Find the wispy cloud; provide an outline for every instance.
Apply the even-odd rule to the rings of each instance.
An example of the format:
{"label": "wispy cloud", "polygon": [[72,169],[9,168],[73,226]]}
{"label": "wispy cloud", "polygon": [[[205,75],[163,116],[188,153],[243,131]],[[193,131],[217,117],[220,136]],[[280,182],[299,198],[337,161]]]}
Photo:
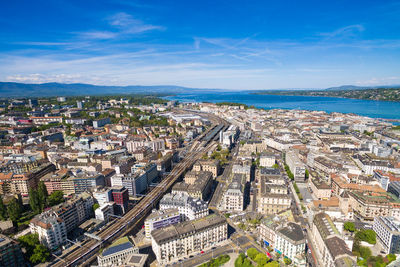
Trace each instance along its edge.
{"label": "wispy cloud", "polygon": [[157,30],[164,30],[165,28],[166,27],[156,25],[148,24],[147,24],[142,21],[138,19],[135,19],[132,15],[122,12],[120,12],[110,17],[109,20],[110,25],[114,26],[120,29],[122,34],[123,33],[134,34],[148,31]]}
{"label": "wispy cloud", "polygon": [[353,25],[347,25],[349,26],[342,27],[331,32],[320,33],[320,35],[326,38],[326,39],[337,38],[342,38],[353,37],[357,35],[365,30],[364,26],[360,24],[357,24]]}
{"label": "wispy cloud", "polygon": [[138,34],[150,31],[159,30],[165,30],[165,27],[146,23],[141,20],[135,18],[131,15],[124,12],[120,12],[106,18],[106,20],[111,28],[111,30],[92,30],[75,33],[81,38],[86,39],[97,39],[101,40],[108,39],[112,39],[129,35]]}
{"label": "wispy cloud", "polygon": [[89,39],[93,40],[100,39],[98,40],[105,39],[112,39],[118,36],[119,34],[119,33],[107,31],[88,31],[86,32],[82,32],[78,33],[79,36],[84,39]]}

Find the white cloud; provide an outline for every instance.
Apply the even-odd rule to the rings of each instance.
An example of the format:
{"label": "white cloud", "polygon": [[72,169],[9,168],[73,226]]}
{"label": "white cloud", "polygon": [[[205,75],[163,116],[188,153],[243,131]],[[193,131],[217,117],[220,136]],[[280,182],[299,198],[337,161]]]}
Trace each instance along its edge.
{"label": "white cloud", "polygon": [[360,24],[356,24],[354,25],[350,25],[334,30],[336,31],[330,32],[322,33],[319,35],[326,37],[327,39],[336,38],[353,37],[362,32],[365,30],[364,26]]}
{"label": "white cloud", "polygon": [[118,33],[107,31],[90,31],[86,32],[82,32],[78,35],[84,39],[112,39],[119,35],[118,34]]}
{"label": "white cloud", "polygon": [[161,26],[149,24],[147,24],[140,20],[135,18],[131,15],[123,12],[121,12],[112,16],[108,19],[110,24],[111,25],[121,30],[121,33],[135,34],[153,30],[164,30],[165,28]]}

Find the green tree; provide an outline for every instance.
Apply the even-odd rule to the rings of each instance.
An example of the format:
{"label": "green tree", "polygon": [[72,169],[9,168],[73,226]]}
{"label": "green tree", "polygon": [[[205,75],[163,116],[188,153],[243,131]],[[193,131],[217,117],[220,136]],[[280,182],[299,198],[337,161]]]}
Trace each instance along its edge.
{"label": "green tree", "polygon": [[95,203],[94,205],[93,203],[92,209],[93,207],[93,211],[94,211],[101,206],[97,203]]}
{"label": "green tree", "polygon": [[267,256],[263,253],[258,253],[258,256],[257,254],[254,260],[257,264],[257,266],[264,266],[267,262],[268,261]]}
{"label": "green tree", "polygon": [[372,254],[370,248],[362,246],[360,246],[359,253],[360,251],[360,256],[365,259],[368,259]]}
{"label": "green tree", "polygon": [[392,254],[389,254],[385,257],[388,259],[389,263],[395,261],[396,259],[396,255]]}
{"label": "green tree", "polygon": [[376,232],[371,229],[367,229],[365,230],[361,230],[356,232],[355,237],[356,238],[362,241],[368,242],[370,244],[376,244]]}
{"label": "green tree", "polygon": [[307,168],[305,171],[305,178],[308,179],[309,177],[309,172]]}
{"label": "green tree", "polygon": [[275,163],[272,167],[272,168],[277,169],[279,169],[279,165]]}
{"label": "green tree", "polygon": [[284,263],[287,265],[289,265],[293,262],[288,258],[284,258]]}
{"label": "green tree", "polygon": [[64,195],[63,191],[58,190],[51,193],[48,198],[48,205],[50,206],[54,206],[64,202]]}
{"label": "green tree", "polygon": [[356,230],[355,225],[353,222],[345,222],[344,224],[344,228],[346,231],[353,232]]}
{"label": "green tree", "polygon": [[48,249],[43,245],[41,244],[37,244],[34,249],[33,252],[34,253],[30,256],[30,260],[33,264],[40,263],[38,262],[42,263],[46,262],[50,257],[50,253]]}
{"label": "green tree", "polygon": [[41,211],[43,211],[46,206],[47,206],[47,202],[48,194],[47,188],[43,181],[40,181],[38,185],[38,194],[40,202]]}
{"label": "green tree", "polygon": [[253,267],[253,265],[252,265],[250,260],[247,258],[246,258],[245,254],[241,253],[240,253],[238,257],[235,261],[234,266],[237,267]]}
{"label": "green tree", "polygon": [[246,252],[248,257],[252,259],[253,260],[255,260],[256,257],[259,253],[257,249],[253,248],[249,248]]}
{"label": "green tree", "polygon": [[279,267],[280,266],[279,262],[275,261],[272,261],[264,265],[264,267]]}
{"label": "green tree", "polygon": [[40,198],[38,192],[36,190],[30,189],[29,192],[29,202],[31,209],[35,212],[33,213],[39,214],[41,211],[41,207]]}
{"label": "green tree", "polygon": [[21,216],[22,212],[22,210],[19,204],[18,203],[17,199],[13,198],[10,202],[7,207],[7,212],[9,215],[9,217],[13,223],[16,223]]}
{"label": "green tree", "polygon": [[5,206],[2,198],[0,195],[0,220],[6,220],[8,218],[6,206]]}

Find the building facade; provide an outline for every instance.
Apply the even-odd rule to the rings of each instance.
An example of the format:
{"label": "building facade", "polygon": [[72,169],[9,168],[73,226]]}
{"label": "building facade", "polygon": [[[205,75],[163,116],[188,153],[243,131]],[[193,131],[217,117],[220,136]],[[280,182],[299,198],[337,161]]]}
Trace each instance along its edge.
{"label": "building facade", "polygon": [[164,265],[177,260],[182,257],[201,252],[203,250],[218,244],[226,240],[228,232],[226,219],[218,214],[213,214],[206,217],[173,225],[160,229],[155,230],[151,232],[152,248],[160,265]]}

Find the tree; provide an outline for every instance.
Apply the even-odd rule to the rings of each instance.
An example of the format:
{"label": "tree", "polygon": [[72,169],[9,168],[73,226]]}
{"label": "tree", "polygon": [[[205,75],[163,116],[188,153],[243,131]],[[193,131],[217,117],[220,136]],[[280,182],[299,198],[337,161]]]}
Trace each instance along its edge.
{"label": "tree", "polygon": [[21,216],[22,210],[19,204],[18,203],[17,199],[13,198],[10,202],[7,207],[7,212],[9,215],[9,217],[13,223],[16,223]]}
{"label": "tree", "polygon": [[45,210],[44,209],[47,205],[48,192],[46,186],[43,181],[40,181],[38,185],[38,194],[40,202],[41,211]]}
{"label": "tree", "polygon": [[356,238],[362,241],[365,241],[369,243],[370,244],[376,244],[376,232],[371,229],[367,229],[365,230],[361,230],[356,232],[355,237]]}
{"label": "tree", "polygon": [[356,230],[355,227],[354,223],[352,222],[345,222],[344,224],[344,228],[346,231],[353,232]]}
{"label": "tree", "polygon": [[254,260],[257,264],[257,266],[264,266],[267,262],[268,261],[267,256],[263,253],[258,253],[258,256],[257,254]]}
{"label": "tree", "polygon": [[94,211],[101,206],[97,203],[95,203],[94,205],[93,203],[92,209],[93,207],[93,211]]}
{"label": "tree", "polygon": [[2,197],[0,195],[0,220],[6,220],[8,218],[6,206],[4,205]]}
{"label": "tree", "polygon": [[260,253],[256,250],[258,249],[253,248],[249,248],[246,253],[247,253],[247,256],[253,260],[255,260],[256,256]]}
{"label": "tree", "polygon": [[277,169],[279,169],[279,165],[275,163],[272,167],[272,168]]}
{"label": "tree", "polygon": [[308,179],[309,177],[309,172],[307,168],[305,171],[305,178]]}
{"label": "tree", "polygon": [[40,262],[42,263],[46,262],[49,258],[50,257],[50,253],[48,249],[43,245],[41,244],[37,244],[34,249],[33,252],[33,253],[30,258],[30,261],[35,264]]}
{"label": "tree", "polygon": [[63,191],[58,190],[51,193],[48,198],[48,205],[50,206],[54,206],[64,202],[64,195]]}
{"label": "tree", "polygon": [[30,189],[29,192],[29,203],[32,210],[37,214],[41,213],[41,209],[40,198],[38,192],[36,190]]}
{"label": "tree", "polygon": [[396,259],[396,255],[392,254],[389,254],[385,257],[388,259],[389,263],[395,261]]}
{"label": "tree", "polygon": [[279,262],[275,261],[272,261],[263,266],[266,267],[279,267],[280,266]]}
{"label": "tree", "polygon": [[237,267],[251,267],[253,266],[248,258],[246,258],[245,254],[241,253],[240,253],[238,257],[235,261],[234,266]]}
{"label": "tree", "polygon": [[289,265],[293,262],[288,258],[284,258],[284,263],[287,265]]}
{"label": "tree", "polygon": [[359,253],[360,251],[360,256],[365,259],[368,259],[371,255],[372,254],[370,248],[362,246],[360,246]]}

